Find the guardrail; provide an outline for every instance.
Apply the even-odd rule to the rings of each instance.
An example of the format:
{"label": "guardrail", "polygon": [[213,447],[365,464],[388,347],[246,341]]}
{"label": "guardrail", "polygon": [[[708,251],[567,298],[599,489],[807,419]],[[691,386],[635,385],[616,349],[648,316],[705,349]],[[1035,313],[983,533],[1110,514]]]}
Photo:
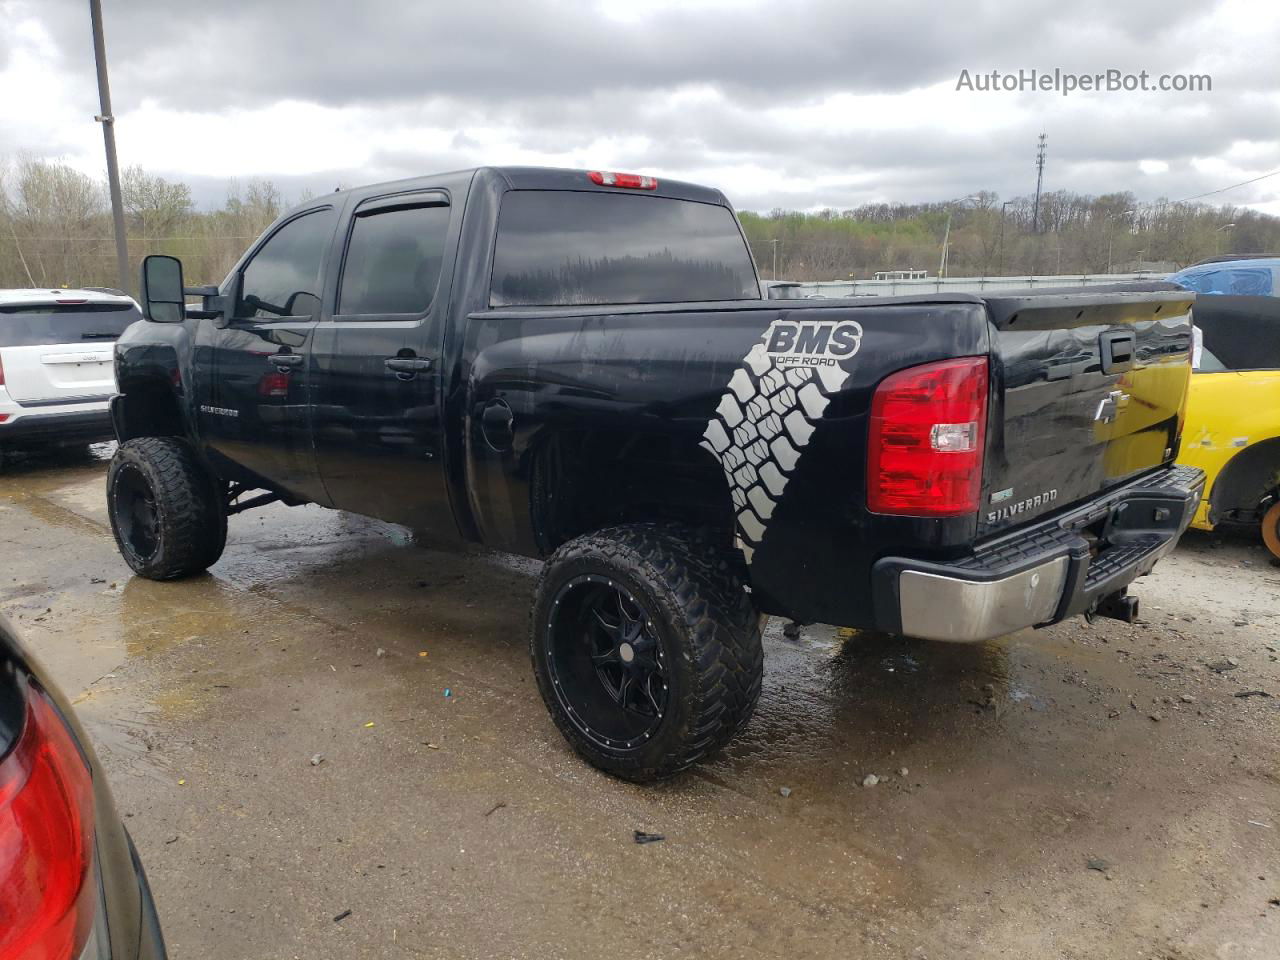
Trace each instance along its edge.
{"label": "guardrail", "polygon": [[1040,275],[993,277],[955,277],[908,280],[848,280],[803,282],[799,281],[762,281],[765,288],[778,287],[778,291],[772,294],[773,298],[792,299],[813,297],[832,298],[855,296],[888,296],[954,292],[987,293],[1000,290],[1031,289],[1039,287],[1090,286],[1130,281],[1166,279],[1170,274],[1154,272],[1116,274]]}

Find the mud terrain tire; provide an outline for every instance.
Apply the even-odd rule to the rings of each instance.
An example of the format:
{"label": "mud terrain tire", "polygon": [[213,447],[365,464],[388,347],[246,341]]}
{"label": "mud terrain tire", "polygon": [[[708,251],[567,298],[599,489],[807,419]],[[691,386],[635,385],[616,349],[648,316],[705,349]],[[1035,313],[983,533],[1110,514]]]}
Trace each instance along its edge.
{"label": "mud terrain tire", "polygon": [[111,527],[123,558],[138,575],[155,580],[173,580],[200,573],[217,561],[226,545],[227,519],[218,484],[197,460],[186,442],[177,438],[150,437],[131,440],[119,446],[111,461],[107,478],[107,498]]}
{"label": "mud terrain tire", "polygon": [[[724,746],[750,719],[760,694],[763,662],[761,622],[730,551],[694,530],[653,524],[636,524],[602,530],[566,543],[549,558],[538,581],[531,623],[531,655],[539,689],[557,727],[575,750],[593,766],[624,779],[643,783],[676,775]],[[614,704],[593,688],[608,679],[598,672],[599,655],[578,652],[593,645],[610,646],[609,633],[590,626],[591,614],[571,615],[584,590],[630,611],[638,652],[648,642],[656,669],[660,687],[647,728],[611,733],[610,706],[622,717],[626,696]],[[612,662],[620,670],[624,665],[616,656]]]}

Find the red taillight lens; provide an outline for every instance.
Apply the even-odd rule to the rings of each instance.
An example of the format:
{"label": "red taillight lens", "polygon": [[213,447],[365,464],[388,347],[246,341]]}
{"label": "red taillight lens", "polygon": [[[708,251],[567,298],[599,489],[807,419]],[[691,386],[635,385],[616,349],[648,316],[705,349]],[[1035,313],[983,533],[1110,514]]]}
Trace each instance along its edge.
{"label": "red taillight lens", "polygon": [[60,716],[43,693],[31,687],[25,725],[20,740],[0,765],[0,958],[7,960],[73,960],[79,956],[92,928],[98,898],[92,877],[93,845],[93,794],[89,770]]}
{"label": "red taillight lens", "polygon": [[977,512],[979,503],[988,393],[988,360],[984,357],[969,357],[912,367],[891,375],[880,384],[873,397],[869,433],[867,492],[868,509],[877,513],[932,517],[955,516]]}
{"label": "red taillight lens", "polygon": [[648,190],[655,190],[658,185],[657,179],[653,177],[633,174],[597,171],[592,171],[588,173],[590,180],[598,185],[603,185],[624,188]]}

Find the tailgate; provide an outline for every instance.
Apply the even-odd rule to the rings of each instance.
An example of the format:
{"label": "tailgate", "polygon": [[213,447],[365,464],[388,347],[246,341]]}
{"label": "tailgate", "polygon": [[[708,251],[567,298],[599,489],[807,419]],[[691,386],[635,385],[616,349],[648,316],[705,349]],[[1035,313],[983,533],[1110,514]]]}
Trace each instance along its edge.
{"label": "tailgate", "polygon": [[108,399],[114,391],[113,355],[111,344],[93,346],[72,345],[48,347],[22,347],[0,348],[0,360],[5,370],[5,386],[12,399],[20,403],[47,402],[85,402]]}
{"label": "tailgate", "polygon": [[1164,283],[991,298],[986,302],[994,328],[993,355],[1002,386],[993,401],[978,532],[993,533],[1084,500],[1175,459],[1190,368],[1192,293]]}
{"label": "tailgate", "polygon": [[139,318],[138,309],[126,300],[122,303],[96,304],[28,304],[0,306],[0,364],[3,368],[4,387],[12,399],[21,404],[46,405],[104,400],[115,392],[113,361],[114,342],[128,325]]}

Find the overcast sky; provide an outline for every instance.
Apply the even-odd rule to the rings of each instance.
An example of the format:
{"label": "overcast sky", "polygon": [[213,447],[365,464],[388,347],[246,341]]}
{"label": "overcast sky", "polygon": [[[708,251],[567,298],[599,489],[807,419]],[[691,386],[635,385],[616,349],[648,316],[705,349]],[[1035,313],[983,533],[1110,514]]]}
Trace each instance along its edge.
{"label": "overcast sky", "polygon": [[[270,177],[290,195],[481,164],[530,163],[643,172],[717,185],[743,209],[846,207],[869,201],[943,201],[990,188],[1006,198],[1033,191],[1036,134],[1049,135],[1044,188],[1092,192],[1131,190],[1141,199],[1181,199],[1280,170],[1280,3],[1255,0],[1030,0],[960,4],[835,0],[653,0],[576,3],[566,0],[103,0],[120,161],[188,181],[202,203],[218,203],[232,178]],[[56,157],[97,175],[103,166],[87,0],[0,0],[0,153]],[[1033,70],[1209,73],[1212,92],[957,92],[959,75]],[[1209,198],[1280,214],[1280,175]]]}

